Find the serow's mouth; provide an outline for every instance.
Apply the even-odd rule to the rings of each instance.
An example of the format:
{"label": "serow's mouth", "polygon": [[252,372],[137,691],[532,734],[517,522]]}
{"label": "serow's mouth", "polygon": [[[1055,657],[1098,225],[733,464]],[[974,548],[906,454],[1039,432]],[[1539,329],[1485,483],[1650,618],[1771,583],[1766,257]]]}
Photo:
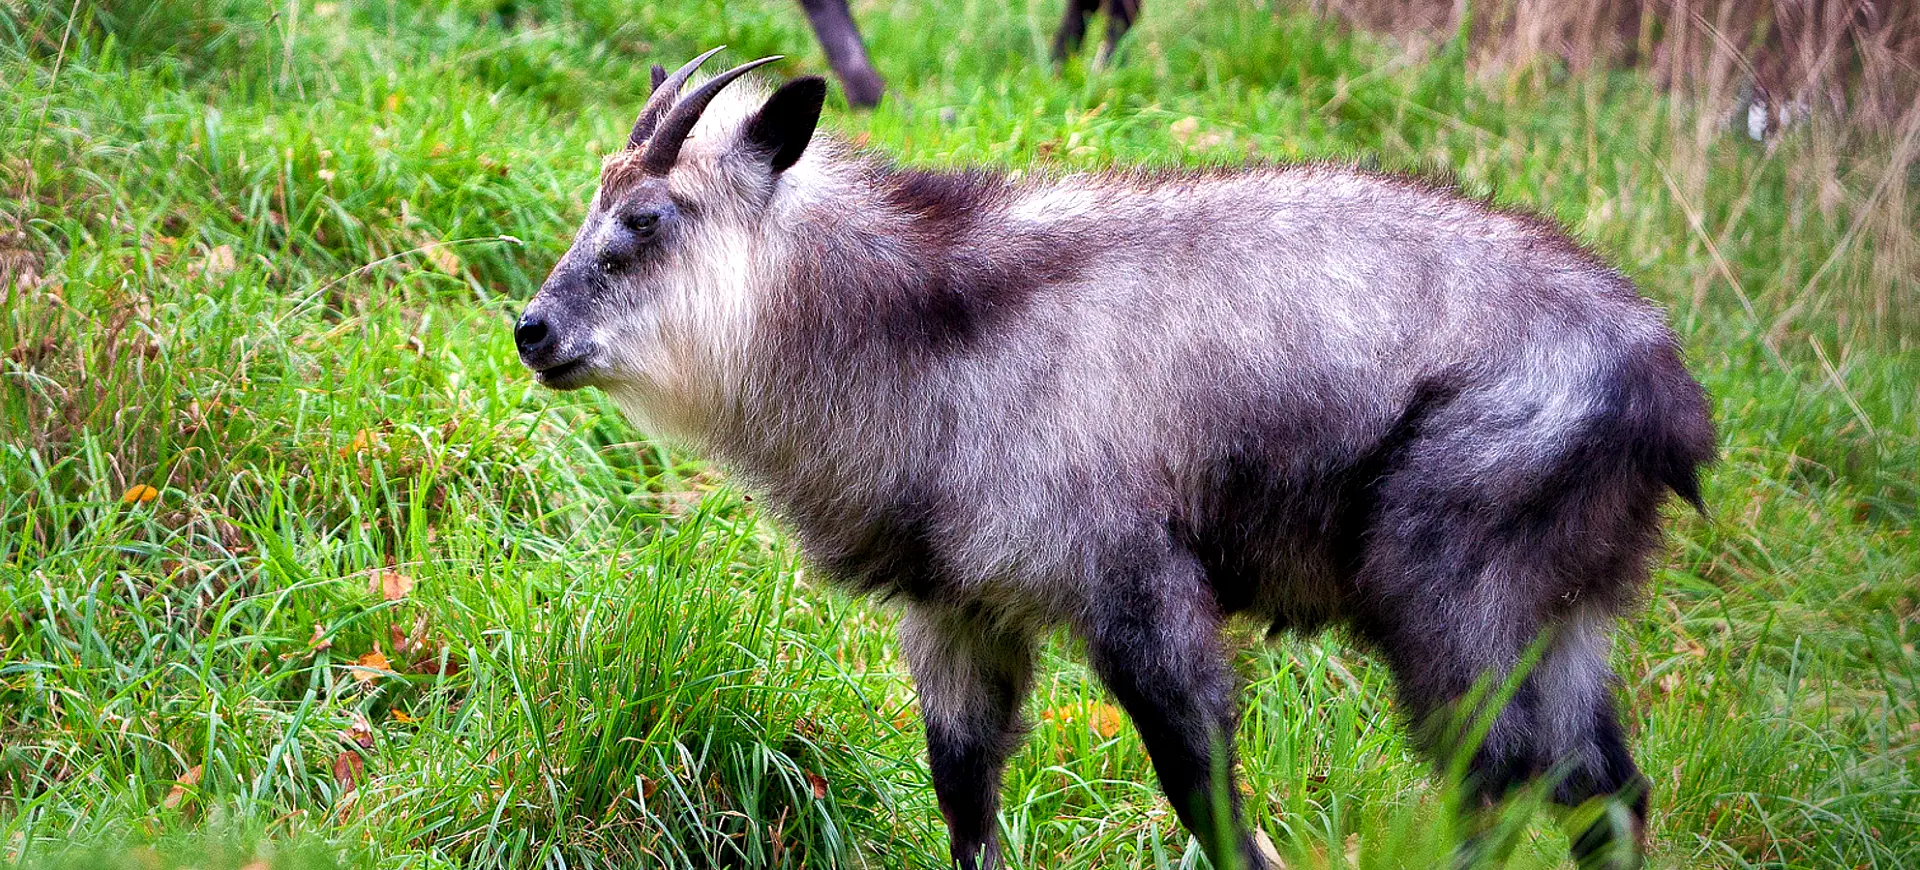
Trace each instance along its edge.
{"label": "serow's mouth", "polygon": [[536,371],[535,376],[538,382],[550,388],[563,391],[575,389],[586,386],[587,377],[590,372],[590,357],[583,356]]}

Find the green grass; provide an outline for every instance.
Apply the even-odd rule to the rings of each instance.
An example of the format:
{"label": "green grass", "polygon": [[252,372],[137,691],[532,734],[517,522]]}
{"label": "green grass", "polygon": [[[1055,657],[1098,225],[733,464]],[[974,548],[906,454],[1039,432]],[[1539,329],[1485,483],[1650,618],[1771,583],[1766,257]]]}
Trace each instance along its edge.
{"label": "green grass", "polygon": [[[942,866],[945,846],[887,608],[831,590],[716,472],[633,431],[600,396],[538,391],[514,359],[509,320],[566,245],[605,151],[621,141],[646,88],[644,69],[726,41],[731,59],[780,52],[782,76],[825,69],[797,8],[782,0],[385,0],[365,3],[15,0],[0,7],[0,354],[0,860],[34,866]],[[892,92],[874,114],[830,104],[828,125],[914,164],[1063,169],[1330,157],[1455,172],[1468,192],[1558,216],[1669,309],[1715,402],[1725,458],[1706,479],[1712,520],[1672,511],[1673,543],[1617,654],[1635,747],[1655,783],[1657,867],[1920,867],[1920,431],[1911,175],[1878,144],[1802,129],[1773,150],[1712,134],[1634,74],[1480,76],[1444,50],[1420,59],[1293,11],[1193,0],[1153,4],[1117,66],[1050,71],[1044,61],[1055,1],[867,4],[857,10]],[[1242,744],[1253,815],[1294,867],[1428,867],[1450,847],[1443,794],[1405,743],[1382,667],[1336,637],[1259,643],[1237,643],[1246,689]],[[1203,862],[1154,786],[1148,761],[1065,640],[1054,641],[1031,709],[1038,724],[1007,776],[1006,839],[1019,867],[1190,867]],[[1565,844],[1543,813],[1516,807],[1517,866],[1556,866]]]}

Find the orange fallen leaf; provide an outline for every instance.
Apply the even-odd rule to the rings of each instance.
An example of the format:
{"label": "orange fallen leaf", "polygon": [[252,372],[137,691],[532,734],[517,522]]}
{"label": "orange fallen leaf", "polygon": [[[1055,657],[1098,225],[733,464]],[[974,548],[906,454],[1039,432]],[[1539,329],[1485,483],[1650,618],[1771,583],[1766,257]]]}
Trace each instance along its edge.
{"label": "orange fallen leaf", "polygon": [[401,709],[396,708],[389,711],[390,718],[397,722],[404,724],[410,724],[417,723],[419,720]]}
{"label": "orange fallen leaf", "polygon": [[1100,702],[1087,702],[1083,704],[1067,704],[1041,712],[1041,718],[1066,724],[1078,724],[1086,726],[1103,738],[1111,738],[1120,733],[1125,723],[1124,715],[1112,705]]}
{"label": "orange fallen leaf", "polygon": [[378,679],[391,670],[390,664],[386,656],[380,651],[376,649],[357,658],[354,663],[348,670],[355,680],[364,683],[370,683]]}
{"label": "orange fallen leaf", "polygon": [[406,597],[415,585],[415,581],[411,577],[390,568],[377,570],[370,578],[370,589],[387,601],[395,601]]}
{"label": "orange fallen leaf", "polygon": [[153,502],[158,496],[158,492],[154,487],[144,484],[136,484],[126,490],[122,497],[123,503],[131,504]]}
{"label": "orange fallen leaf", "polygon": [[203,772],[203,765],[194,765],[179,777],[169,792],[163,800],[163,807],[170,809],[177,808],[183,801],[189,789],[195,786],[200,782]]}

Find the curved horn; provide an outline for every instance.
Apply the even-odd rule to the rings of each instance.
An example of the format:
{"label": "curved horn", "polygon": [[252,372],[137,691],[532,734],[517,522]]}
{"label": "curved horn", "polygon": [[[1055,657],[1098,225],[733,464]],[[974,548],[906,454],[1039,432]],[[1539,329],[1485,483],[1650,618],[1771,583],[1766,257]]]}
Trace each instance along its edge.
{"label": "curved horn", "polygon": [[661,119],[668,114],[677,98],[680,89],[691,75],[707,60],[723,49],[724,45],[711,49],[688,62],[671,75],[663,78],[657,74],[663,69],[656,65],[653,69],[653,89],[630,134],[627,146],[629,150],[637,148],[651,137]]}
{"label": "curved horn", "polygon": [[695,125],[710,102],[723,88],[749,71],[784,57],[775,55],[748,62],[715,76],[675,105],[662,121],[656,133],[652,136],[641,162],[642,171],[653,176],[665,176],[675,163],[685,139]]}

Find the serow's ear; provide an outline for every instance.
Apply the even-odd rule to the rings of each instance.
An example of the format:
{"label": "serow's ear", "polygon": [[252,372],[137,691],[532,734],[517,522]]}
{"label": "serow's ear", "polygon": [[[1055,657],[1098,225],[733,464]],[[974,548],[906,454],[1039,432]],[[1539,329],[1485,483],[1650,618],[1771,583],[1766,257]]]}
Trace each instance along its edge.
{"label": "serow's ear", "polygon": [[817,125],[826,94],[826,83],[821,77],[809,76],[793,80],[780,87],[751,118],[745,127],[742,139],[742,147],[759,155],[768,162],[773,172],[779,173],[793,165],[803,154]]}
{"label": "serow's ear", "polygon": [[657,91],[668,76],[667,70],[659,64],[653,64],[650,71],[650,91]]}

